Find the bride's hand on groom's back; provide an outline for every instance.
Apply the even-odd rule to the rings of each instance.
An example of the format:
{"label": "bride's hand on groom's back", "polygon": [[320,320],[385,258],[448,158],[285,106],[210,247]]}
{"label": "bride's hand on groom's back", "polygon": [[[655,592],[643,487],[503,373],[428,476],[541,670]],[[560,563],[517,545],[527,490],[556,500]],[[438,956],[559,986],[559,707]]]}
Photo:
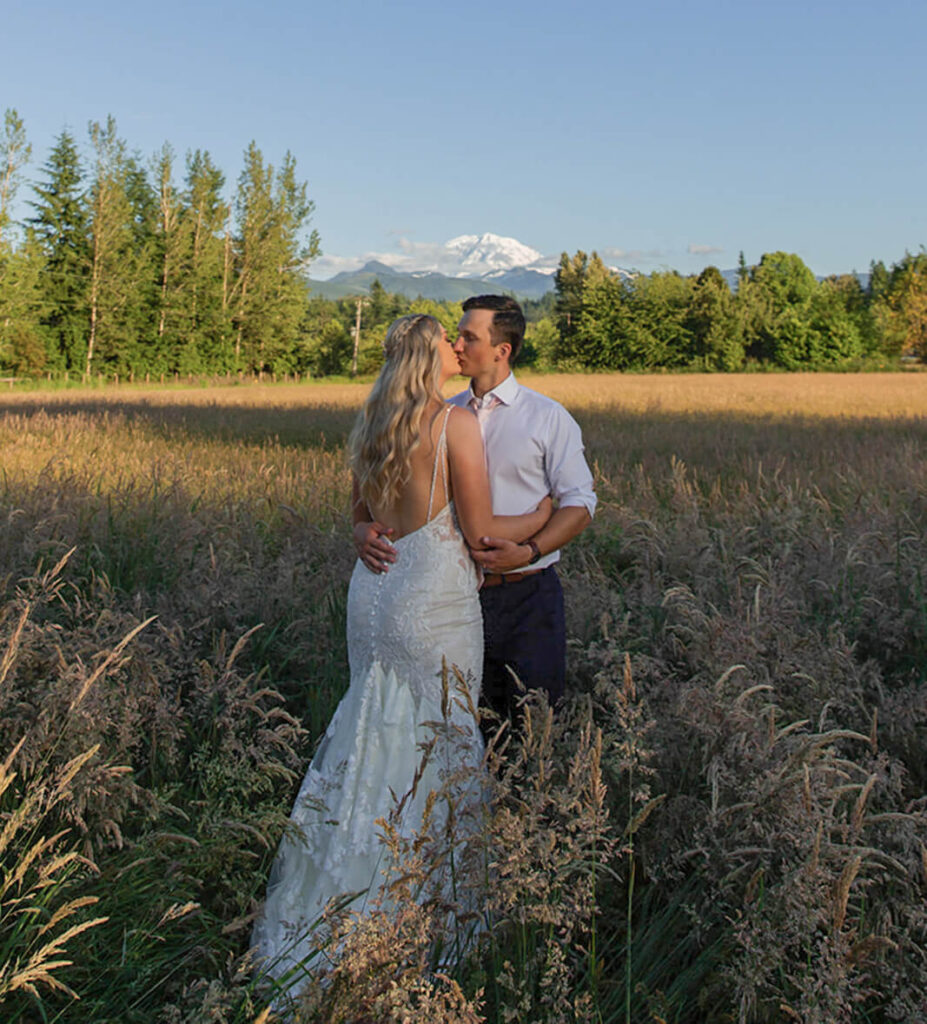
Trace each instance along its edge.
{"label": "bride's hand on groom's back", "polygon": [[396,551],[388,538],[395,530],[379,522],[359,522],[354,525],[353,538],[358,557],[369,570],[375,573],[387,572],[389,564],[395,563],[397,556]]}

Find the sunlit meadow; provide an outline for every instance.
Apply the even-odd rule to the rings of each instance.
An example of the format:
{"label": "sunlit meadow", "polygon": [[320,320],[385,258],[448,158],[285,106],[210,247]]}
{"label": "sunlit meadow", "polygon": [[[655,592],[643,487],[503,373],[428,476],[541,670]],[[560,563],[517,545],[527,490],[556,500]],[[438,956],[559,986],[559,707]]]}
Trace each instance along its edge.
{"label": "sunlit meadow", "polygon": [[[450,957],[429,942],[434,907],[409,899],[402,914],[331,922],[349,956],[296,1012],[301,1021],[885,1022],[927,1020],[927,376],[915,374],[536,376],[526,382],[565,403],[581,423],[601,502],[594,525],[564,553],[572,701],[552,721],[533,704],[524,736],[499,755],[484,829],[483,872],[489,878],[482,936]],[[0,405],[0,1020],[145,1022],[268,1021],[268,993],[255,983],[246,956],[250,927],[298,780],[347,682],[344,618],[351,553],[344,443],[365,384],[260,384],[190,389],[6,390]],[[400,852],[426,875],[420,849]]]}

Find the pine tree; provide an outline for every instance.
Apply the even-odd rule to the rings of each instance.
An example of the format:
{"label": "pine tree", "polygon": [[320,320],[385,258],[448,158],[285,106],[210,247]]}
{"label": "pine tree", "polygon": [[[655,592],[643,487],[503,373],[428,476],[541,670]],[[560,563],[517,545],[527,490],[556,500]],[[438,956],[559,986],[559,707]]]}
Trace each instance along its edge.
{"label": "pine tree", "polygon": [[48,341],[49,361],[60,369],[83,369],[85,364],[89,313],[89,273],[91,257],[87,208],[83,185],[83,174],[74,137],[66,130],[61,132],[43,168],[46,181],[32,185],[36,199],[30,203],[35,213],[27,222],[43,259],[40,288],[43,300],[43,328]]}
{"label": "pine tree", "polygon": [[749,269],[746,262],[743,250],[740,250],[738,258],[737,277],[739,285],[744,283],[749,278]]}

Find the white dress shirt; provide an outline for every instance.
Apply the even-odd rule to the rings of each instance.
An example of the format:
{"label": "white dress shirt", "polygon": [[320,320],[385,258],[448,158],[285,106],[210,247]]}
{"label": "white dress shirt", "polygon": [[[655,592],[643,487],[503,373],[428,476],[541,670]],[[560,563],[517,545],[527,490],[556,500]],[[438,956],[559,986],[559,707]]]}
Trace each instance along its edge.
{"label": "white dress shirt", "polygon": [[[493,513],[497,515],[520,515],[533,510],[545,495],[550,495],[562,507],[585,507],[591,518],[596,506],[592,475],[586,462],[580,428],[563,406],[551,399],[518,383],[511,372],[507,378],[480,399],[473,394],[472,387],[448,399],[452,404],[473,410],[479,419],[488,464]],[[545,554],[531,568],[540,569],[559,561],[559,549]]]}

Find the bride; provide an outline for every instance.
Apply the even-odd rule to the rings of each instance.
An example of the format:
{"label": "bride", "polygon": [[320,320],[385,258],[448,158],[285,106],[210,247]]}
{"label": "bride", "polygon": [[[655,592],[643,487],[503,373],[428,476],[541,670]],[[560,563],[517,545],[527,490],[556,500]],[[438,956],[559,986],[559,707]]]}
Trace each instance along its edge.
{"label": "bride", "polygon": [[[347,624],[350,684],[307,771],[271,873],[266,902],[251,939],[266,973],[285,980],[293,996],[307,979],[306,960],[313,954],[312,929],[331,898],[358,893],[354,906],[362,910],[377,893],[390,869],[376,824],[406,794],[399,830],[407,837],[420,826],[427,794],[441,786],[441,772],[434,760],[423,762],[419,746],[433,735],[425,724],[442,720],[442,666],[455,666],[467,684],[473,708],[479,697],[483,650],[477,571],[467,551],[488,535],[521,541],[538,531],[550,515],[550,501],[522,516],[492,516],[486,465],[478,422],[469,411],[444,404],[440,388],[460,370],[445,331],[435,318],[417,313],[399,318],[389,327],[384,344],[385,362],[349,439],[355,523],[375,520],[389,528],[399,558],[379,575],[357,561],[348,591]],[[454,747],[455,754],[475,770],[482,759],[482,740],[464,701],[450,701],[450,726],[467,741]]]}

